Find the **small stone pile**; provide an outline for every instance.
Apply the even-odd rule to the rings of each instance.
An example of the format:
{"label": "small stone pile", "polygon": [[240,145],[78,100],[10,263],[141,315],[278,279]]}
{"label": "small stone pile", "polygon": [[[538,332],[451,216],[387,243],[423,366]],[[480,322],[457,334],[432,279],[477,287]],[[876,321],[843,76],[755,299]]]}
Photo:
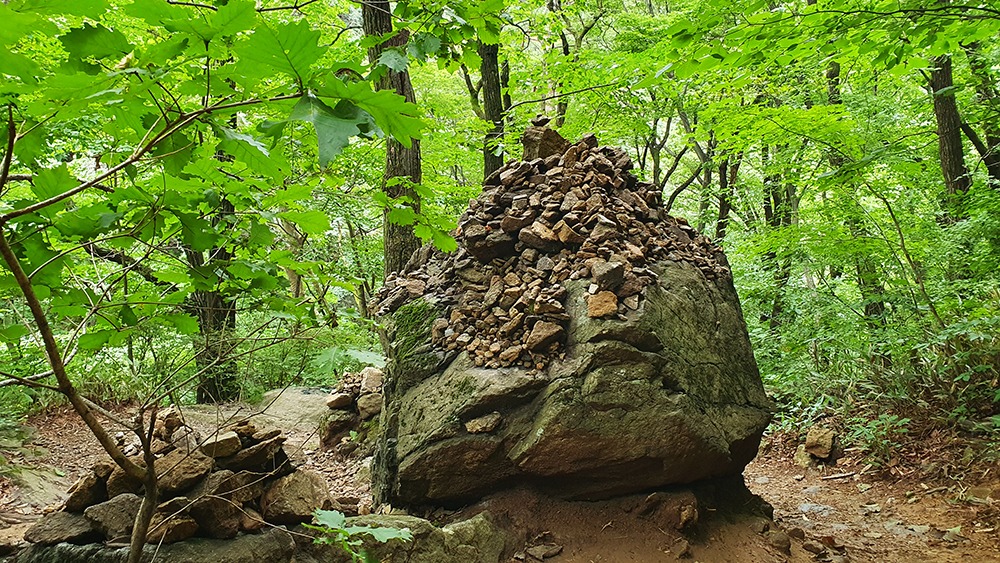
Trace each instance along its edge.
{"label": "small stone pile", "polygon": [[[152,519],[147,543],[172,543],[195,536],[230,540],[241,532],[252,533],[260,531],[268,524],[295,524],[310,521],[313,509],[334,507],[324,479],[316,473],[297,469],[291,465],[282,446],[286,439],[279,430],[258,428],[248,420],[203,441],[185,424],[178,411],[171,408],[161,414],[154,429],[153,449],[158,456],[154,463],[157,472],[160,503]],[[109,460],[98,463],[71,488],[69,497],[60,511],[47,514],[25,533],[25,539],[35,544],[50,545],[62,542],[82,544],[105,541],[127,541],[142,500],[143,484],[127,476],[123,470]],[[131,458],[143,467],[142,455]]]}
{"label": "small stone pile", "polygon": [[720,250],[681,219],[667,216],[659,190],[631,175],[632,163],[624,149],[598,146],[596,136],[588,135],[575,145],[567,142],[545,126],[528,128],[524,153],[530,161],[512,161],[485,180],[483,191],[460,220],[457,234],[458,250],[447,257],[426,247],[413,257],[405,273],[390,277],[378,295],[377,311],[380,316],[392,313],[407,302],[420,296],[444,307],[446,314],[433,322],[433,344],[448,351],[467,350],[477,366],[492,368],[515,366],[541,370],[560,353],[570,316],[565,309],[565,281],[590,278],[586,312],[590,318],[623,319],[641,307],[645,288],[654,283],[658,275],[646,266],[661,260],[693,263],[711,280],[732,276]]}
{"label": "small stone pile", "polygon": [[353,440],[349,435],[352,430],[362,432],[361,423],[371,420],[381,413],[384,401],[383,390],[384,373],[379,368],[369,366],[356,373],[348,372],[344,373],[335,390],[329,396],[326,403],[331,410],[323,426],[322,444],[327,449],[337,449],[339,453],[346,454],[356,449],[359,441]]}

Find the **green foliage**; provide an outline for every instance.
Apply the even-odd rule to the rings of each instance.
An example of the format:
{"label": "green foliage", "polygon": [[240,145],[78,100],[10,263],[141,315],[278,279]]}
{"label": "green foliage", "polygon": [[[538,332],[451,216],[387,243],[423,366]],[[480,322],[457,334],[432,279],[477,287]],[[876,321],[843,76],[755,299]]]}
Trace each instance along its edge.
{"label": "green foliage", "polygon": [[407,528],[356,526],[347,526],[347,520],[344,514],[338,511],[316,510],[314,514],[314,524],[305,524],[304,526],[321,534],[314,539],[315,543],[335,545],[341,548],[352,557],[352,561],[368,563],[378,561],[364,549],[365,535],[370,540],[381,543],[385,543],[394,540],[408,542],[413,540],[412,532]]}
{"label": "green foliage", "polygon": [[897,455],[901,446],[900,442],[901,436],[908,433],[909,418],[901,418],[896,415],[881,413],[876,418],[860,417],[855,417],[848,419],[849,429],[845,437],[848,443],[862,448],[872,459],[883,463],[889,461]]}

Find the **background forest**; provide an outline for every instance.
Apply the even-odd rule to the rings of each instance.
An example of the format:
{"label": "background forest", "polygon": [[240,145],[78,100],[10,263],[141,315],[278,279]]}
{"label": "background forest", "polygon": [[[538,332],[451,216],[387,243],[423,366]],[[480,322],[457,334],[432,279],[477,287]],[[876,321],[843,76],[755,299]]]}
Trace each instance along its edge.
{"label": "background forest", "polygon": [[60,370],[88,400],[149,404],[257,398],[265,390],[290,384],[332,386],[339,374],[382,361],[370,304],[386,273],[400,269],[419,239],[448,251],[456,218],[490,172],[521,154],[517,138],[533,117],[543,113],[568,140],[589,132],[632,153],[638,175],[662,188],[669,208],[726,249],[763,377],[778,406],[776,422],[784,430],[832,414],[844,424],[851,444],[887,461],[896,445],[941,429],[991,439],[1000,436],[1000,11],[990,3],[914,0],[692,1],[485,0],[480,2],[295,0],[166,1],[162,0],[11,0],[0,3],[0,102],[5,136],[0,173],[0,301],[0,425],[11,427],[25,415],[69,397]]}

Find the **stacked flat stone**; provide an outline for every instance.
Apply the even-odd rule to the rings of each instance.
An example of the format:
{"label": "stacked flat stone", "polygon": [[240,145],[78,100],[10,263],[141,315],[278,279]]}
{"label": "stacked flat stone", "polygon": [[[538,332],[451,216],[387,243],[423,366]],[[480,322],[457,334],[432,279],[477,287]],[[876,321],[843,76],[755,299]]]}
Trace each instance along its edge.
{"label": "stacked flat stone", "polygon": [[623,149],[598,146],[596,137],[589,135],[572,145],[545,127],[532,127],[524,138],[544,139],[544,148],[526,146],[525,154],[535,159],[511,162],[485,180],[483,191],[461,218],[456,236],[459,248],[448,256],[427,246],[416,253],[404,273],[391,276],[377,296],[376,314],[388,315],[413,298],[424,297],[444,306],[445,315],[433,321],[433,344],[448,351],[467,350],[477,366],[492,368],[517,366],[541,371],[553,359],[561,356],[570,316],[565,309],[565,281],[590,278],[586,312],[590,318],[625,319],[642,306],[644,289],[656,281],[656,274],[646,266],[661,259],[695,264],[710,280],[732,276],[721,250],[679,218],[667,216],[659,190],[631,175],[632,162]]}

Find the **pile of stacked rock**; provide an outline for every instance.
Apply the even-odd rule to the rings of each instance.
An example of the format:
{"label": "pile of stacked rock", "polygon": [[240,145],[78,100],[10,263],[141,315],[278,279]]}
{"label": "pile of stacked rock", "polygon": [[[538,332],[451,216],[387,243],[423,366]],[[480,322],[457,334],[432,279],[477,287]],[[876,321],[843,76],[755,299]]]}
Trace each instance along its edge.
{"label": "pile of stacked rock", "polygon": [[362,432],[362,423],[373,419],[381,413],[384,400],[382,391],[383,385],[383,371],[375,367],[367,367],[359,372],[348,372],[344,373],[337,386],[327,399],[327,405],[331,410],[323,426],[322,445],[328,449],[335,448],[339,453],[348,454],[358,447],[358,441],[351,438],[350,431]]}
{"label": "pile of stacked rock", "polygon": [[[246,420],[203,441],[185,424],[178,411],[170,408],[156,423],[153,448],[157,456],[153,466],[157,469],[160,503],[152,519],[147,539],[149,543],[172,543],[195,536],[224,539],[236,537],[240,532],[257,533],[268,524],[294,524],[310,521],[313,509],[335,507],[323,478],[315,473],[299,470],[290,464],[283,447],[286,438],[276,429],[261,429]],[[142,500],[143,485],[127,476],[123,470],[110,461],[100,462],[73,486],[62,509],[44,516],[24,536],[29,542],[45,545],[67,542],[81,544],[104,541],[127,541]],[[141,454],[132,460],[144,466]]]}
{"label": "pile of stacked rock", "polygon": [[478,366],[491,368],[516,366],[541,370],[559,354],[570,317],[565,308],[565,280],[590,279],[587,313],[590,318],[621,319],[641,306],[644,288],[656,282],[657,274],[646,266],[661,260],[688,262],[701,269],[709,280],[731,276],[720,250],[681,219],[668,216],[663,207],[660,192],[650,184],[638,181],[629,171],[633,164],[623,149],[597,146],[597,138],[590,134],[571,146],[547,128],[535,127],[538,137],[558,138],[549,151],[526,147],[526,153],[543,155],[528,161],[513,161],[486,179],[481,197],[474,199],[458,225],[459,250],[447,256],[424,248],[404,274],[390,277],[379,294],[379,315],[388,315],[410,300],[422,296],[446,307],[447,315],[434,320],[432,336],[436,346],[450,351],[467,350]]}

